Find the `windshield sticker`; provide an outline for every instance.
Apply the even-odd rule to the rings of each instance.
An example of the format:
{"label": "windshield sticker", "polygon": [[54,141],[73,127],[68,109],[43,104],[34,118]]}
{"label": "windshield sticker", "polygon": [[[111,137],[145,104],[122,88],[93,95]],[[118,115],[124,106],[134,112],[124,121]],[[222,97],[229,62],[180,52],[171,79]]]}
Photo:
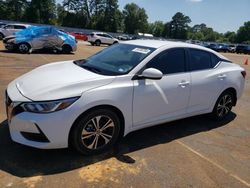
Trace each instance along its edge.
{"label": "windshield sticker", "polygon": [[146,54],[147,54],[152,50],[148,49],[140,48],[136,48],[131,51],[141,53]]}

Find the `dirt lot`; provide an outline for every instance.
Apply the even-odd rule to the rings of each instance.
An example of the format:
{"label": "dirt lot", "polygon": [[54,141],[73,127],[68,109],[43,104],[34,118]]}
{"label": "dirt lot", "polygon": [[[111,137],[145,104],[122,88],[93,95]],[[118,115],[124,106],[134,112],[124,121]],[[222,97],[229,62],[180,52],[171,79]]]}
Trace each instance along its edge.
{"label": "dirt lot", "polygon": [[250,61],[250,56],[231,54],[224,54],[229,58],[235,62],[241,64],[247,71],[246,86],[243,97],[238,101],[238,105],[233,109],[233,113],[223,122],[215,122],[209,119],[205,116],[200,116],[165,124],[135,132],[129,135],[111,152],[104,155],[92,157],[81,156],[74,152],[68,149],[58,150],[39,150],[23,146],[12,142],[10,139],[6,120],[4,102],[4,91],[8,83],[20,75],[40,65],[52,62],[63,60],[78,59],[86,57],[103,48],[79,44],[77,52],[73,55],[61,55],[41,53],[26,55],[5,52],[1,42],[0,47],[0,166],[0,187],[119,187],[238,187],[250,187],[250,66],[242,65],[247,57]]}

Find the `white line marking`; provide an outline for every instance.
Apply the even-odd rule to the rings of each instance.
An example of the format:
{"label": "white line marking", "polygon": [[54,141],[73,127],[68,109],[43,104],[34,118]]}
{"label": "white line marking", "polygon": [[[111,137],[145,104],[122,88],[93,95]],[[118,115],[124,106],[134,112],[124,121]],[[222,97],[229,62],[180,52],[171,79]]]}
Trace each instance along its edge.
{"label": "white line marking", "polygon": [[205,160],[212,164],[223,171],[230,176],[234,178],[243,184],[249,187],[250,187],[250,184],[246,181],[242,179],[236,175],[232,173],[226,169],[224,168],[220,165],[216,163],[210,159],[201,154],[190,147],[182,142],[178,140],[175,141],[187,149],[200,157]]}

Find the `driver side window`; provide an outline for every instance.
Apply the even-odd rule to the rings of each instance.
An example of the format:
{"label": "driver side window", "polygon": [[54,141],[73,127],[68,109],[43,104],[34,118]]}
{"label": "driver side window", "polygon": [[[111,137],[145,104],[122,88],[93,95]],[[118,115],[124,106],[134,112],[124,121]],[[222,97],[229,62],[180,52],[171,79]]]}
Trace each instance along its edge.
{"label": "driver side window", "polygon": [[177,49],[172,49],[162,52],[152,59],[146,66],[146,68],[155,68],[159,70],[164,74],[171,74],[176,73],[185,72],[186,68],[185,67],[185,50],[181,48],[175,48]]}

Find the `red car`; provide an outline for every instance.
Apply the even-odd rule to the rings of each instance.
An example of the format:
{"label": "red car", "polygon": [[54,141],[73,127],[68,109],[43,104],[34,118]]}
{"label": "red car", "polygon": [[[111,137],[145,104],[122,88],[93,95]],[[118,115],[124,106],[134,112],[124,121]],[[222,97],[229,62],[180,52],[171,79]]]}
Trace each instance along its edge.
{"label": "red car", "polygon": [[78,40],[80,40],[87,41],[88,39],[87,35],[83,33],[79,32],[69,32],[69,34],[73,36]]}

